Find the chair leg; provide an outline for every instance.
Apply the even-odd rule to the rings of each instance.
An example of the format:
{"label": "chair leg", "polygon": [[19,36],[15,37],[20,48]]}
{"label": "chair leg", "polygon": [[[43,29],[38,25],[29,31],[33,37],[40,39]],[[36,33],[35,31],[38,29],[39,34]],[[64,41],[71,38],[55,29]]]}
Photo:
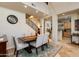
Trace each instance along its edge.
{"label": "chair leg", "polygon": [[41,49],[43,52],[44,50],[44,46],[42,44]]}
{"label": "chair leg", "polygon": [[38,48],[36,48],[36,53],[38,56]]}
{"label": "chair leg", "polygon": [[48,44],[47,43],[45,44],[48,49]]}
{"label": "chair leg", "polygon": [[16,57],[18,57],[18,55],[19,51],[16,51]]}
{"label": "chair leg", "polygon": [[14,56],[16,53],[16,49],[14,49]]}
{"label": "chair leg", "polygon": [[15,54],[17,58],[18,57],[18,53],[20,52],[15,49],[14,52],[14,56]]}

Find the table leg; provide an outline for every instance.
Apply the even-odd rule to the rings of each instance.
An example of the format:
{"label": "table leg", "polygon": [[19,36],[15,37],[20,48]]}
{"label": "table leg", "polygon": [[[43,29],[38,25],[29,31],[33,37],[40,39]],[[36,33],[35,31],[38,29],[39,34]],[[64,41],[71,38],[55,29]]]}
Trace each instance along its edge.
{"label": "table leg", "polygon": [[29,42],[28,45],[29,43],[29,47],[25,48],[25,49],[28,53],[32,53],[31,46]]}

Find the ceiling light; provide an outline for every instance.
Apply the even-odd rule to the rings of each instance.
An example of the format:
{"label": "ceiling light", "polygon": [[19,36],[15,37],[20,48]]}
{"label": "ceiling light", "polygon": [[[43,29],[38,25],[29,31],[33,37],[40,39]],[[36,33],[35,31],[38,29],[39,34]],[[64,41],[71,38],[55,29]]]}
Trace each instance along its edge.
{"label": "ceiling light", "polygon": [[64,15],[66,14],[61,14]]}
{"label": "ceiling light", "polygon": [[33,16],[30,16],[30,18],[33,18]]}
{"label": "ceiling light", "polygon": [[24,7],[27,8],[26,4]]}

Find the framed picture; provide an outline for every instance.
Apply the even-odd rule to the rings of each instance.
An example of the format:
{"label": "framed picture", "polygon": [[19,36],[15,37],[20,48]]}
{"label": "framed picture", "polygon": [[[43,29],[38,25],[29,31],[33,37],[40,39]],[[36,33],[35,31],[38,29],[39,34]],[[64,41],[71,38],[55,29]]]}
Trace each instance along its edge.
{"label": "framed picture", "polygon": [[16,24],[18,22],[18,18],[14,15],[10,15],[7,17],[7,21],[11,24]]}
{"label": "framed picture", "polygon": [[75,22],[75,30],[78,31],[79,31],[79,19],[76,19]]}
{"label": "framed picture", "polygon": [[49,17],[44,19],[44,33],[49,33],[50,37],[52,33],[52,17],[51,16]]}

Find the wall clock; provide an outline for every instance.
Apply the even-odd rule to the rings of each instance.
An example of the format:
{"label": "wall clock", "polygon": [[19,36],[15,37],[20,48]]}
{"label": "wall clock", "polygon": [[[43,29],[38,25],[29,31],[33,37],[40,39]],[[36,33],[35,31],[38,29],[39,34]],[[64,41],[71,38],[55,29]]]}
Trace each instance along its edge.
{"label": "wall clock", "polygon": [[12,24],[16,24],[18,22],[18,18],[14,15],[10,15],[7,17],[7,21]]}

